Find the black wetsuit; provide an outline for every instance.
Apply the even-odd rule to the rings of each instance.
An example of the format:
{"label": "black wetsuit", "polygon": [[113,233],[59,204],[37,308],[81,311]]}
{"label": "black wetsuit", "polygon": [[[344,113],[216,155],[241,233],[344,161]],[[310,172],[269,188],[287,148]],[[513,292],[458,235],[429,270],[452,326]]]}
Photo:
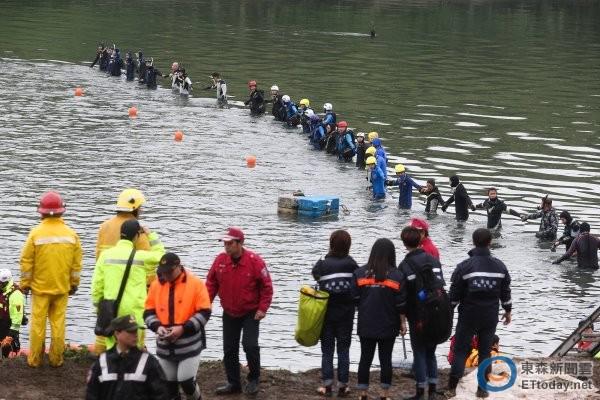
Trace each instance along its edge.
{"label": "black wetsuit", "polygon": [[588,232],[583,232],[575,239],[566,253],[558,259],[555,263],[559,263],[573,256],[576,251],[577,254],[577,262],[579,268],[583,268],[598,269],[598,249],[600,249],[600,240]]}
{"label": "black wetsuit", "polygon": [[365,153],[368,146],[367,142],[363,141],[362,143],[357,141],[356,146],[356,164],[357,168],[362,169],[366,168],[366,160]]}
{"label": "black wetsuit", "polygon": [[502,213],[507,211],[507,207],[503,200],[496,198],[492,200],[488,198],[484,202],[477,205],[476,206],[477,209],[484,209],[487,213],[488,220],[487,223],[487,229],[498,229],[502,227],[501,221]]}
{"label": "black wetsuit", "polygon": [[161,72],[153,67],[154,66],[148,66],[146,70],[145,81],[146,84],[148,88],[153,89],[157,88],[157,83],[156,76],[162,76]]}
{"label": "black wetsuit", "polygon": [[579,235],[580,225],[579,221],[571,221],[573,222],[568,222],[565,226],[563,231],[563,235],[557,240],[557,245],[565,244],[566,250],[568,250],[576,237]]}
{"label": "black wetsuit", "polygon": [[265,112],[265,108],[264,90],[253,90],[249,97],[250,98],[243,103],[246,105],[250,105],[250,110],[252,115],[259,115]]}
{"label": "black wetsuit", "polygon": [[444,205],[444,201],[441,195],[437,186],[433,186],[433,188],[431,191],[423,193],[427,195],[425,211],[427,213],[436,213],[437,209],[440,204]]}
{"label": "black wetsuit", "polygon": [[441,210],[445,211],[450,204],[455,203],[455,215],[456,220],[460,221],[464,221],[468,220],[469,216],[469,208],[472,208],[473,206],[472,202],[466,190],[466,189],[462,183],[458,183],[452,195],[444,204]]}

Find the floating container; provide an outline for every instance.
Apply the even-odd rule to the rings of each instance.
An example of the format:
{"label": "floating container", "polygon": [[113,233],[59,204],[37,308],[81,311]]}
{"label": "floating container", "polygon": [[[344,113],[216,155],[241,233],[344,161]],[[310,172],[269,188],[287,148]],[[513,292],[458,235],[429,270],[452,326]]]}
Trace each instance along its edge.
{"label": "floating container", "polygon": [[324,196],[320,195],[304,196],[285,195],[278,198],[278,213],[297,215],[304,217],[315,218],[331,215],[337,215],[339,212],[339,198],[334,196]]}

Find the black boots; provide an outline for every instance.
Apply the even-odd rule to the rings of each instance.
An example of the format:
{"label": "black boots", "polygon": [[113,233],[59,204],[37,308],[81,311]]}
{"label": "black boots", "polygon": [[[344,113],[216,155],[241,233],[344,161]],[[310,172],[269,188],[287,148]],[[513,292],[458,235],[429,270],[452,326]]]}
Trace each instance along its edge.
{"label": "black boots", "polygon": [[416,386],[416,393],[414,396],[405,398],[405,400],[424,400],[425,390],[424,388]]}

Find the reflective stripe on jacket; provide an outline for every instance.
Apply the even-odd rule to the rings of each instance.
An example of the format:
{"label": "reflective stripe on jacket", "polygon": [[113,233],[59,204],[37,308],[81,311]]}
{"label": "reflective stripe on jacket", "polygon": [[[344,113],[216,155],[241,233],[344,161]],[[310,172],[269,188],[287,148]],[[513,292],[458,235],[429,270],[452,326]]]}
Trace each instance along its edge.
{"label": "reflective stripe on jacket", "polygon": [[80,273],[82,266],[82,250],[79,238],[75,231],[66,225],[61,217],[44,217],[39,225],[31,230],[23,248],[20,260],[21,274],[21,288],[31,288],[33,295],[55,295],[68,293],[72,286],[79,286],[80,280]]}
{"label": "reflective stripe on jacket", "polygon": [[183,326],[184,332],[180,338],[172,343],[157,338],[157,355],[162,358],[177,360],[195,356],[206,346],[204,327],[211,315],[211,303],[207,289],[203,281],[194,275],[188,270],[184,270],[174,282],[161,282],[157,279],[151,284],[146,301],[144,316],[146,324],[151,330],[155,331],[161,326],[169,327],[177,325]]}
{"label": "reflective stripe on jacket", "polygon": [[[116,215],[102,223],[98,231],[98,237],[96,245],[96,260],[98,260],[101,252],[116,245],[120,238],[120,234],[121,226],[124,222],[136,218],[132,213],[117,213]],[[149,241],[147,233],[140,233],[134,242],[136,250],[150,250],[152,245]]]}
{"label": "reflective stripe on jacket", "polygon": [[[165,252],[164,247],[156,232],[151,232],[149,236],[150,242],[155,243],[149,251],[140,250],[135,253],[127,283],[120,305],[120,310],[129,310],[128,312],[137,312],[141,315],[143,311],[147,293],[146,287],[155,277],[155,270],[161,257]],[[119,240],[115,246],[102,252],[96,264],[92,280],[92,299],[95,306],[103,299],[111,300],[116,299],[129,257],[133,249],[133,242],[126,240]]]}

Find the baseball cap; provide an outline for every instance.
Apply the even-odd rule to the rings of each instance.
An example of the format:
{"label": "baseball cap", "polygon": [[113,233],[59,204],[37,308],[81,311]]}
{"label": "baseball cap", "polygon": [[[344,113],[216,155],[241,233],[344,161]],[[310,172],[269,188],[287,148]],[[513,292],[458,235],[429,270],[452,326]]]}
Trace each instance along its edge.
{"label": "baseball cap", "polygon": [[223,241],[231,241],[236,240],[240,242],[244,242],[244,234],[242,230],[240,228],[236,227],[230,227],[225,235],[218,240]]}
{"label": "baseball cap", "polygon": [[174,253],[170,252],[164,254],[161,258],[158,265],[157,269],[157,273],[163,273],[169,271],[175,267],[181,265],[180,258]]}
{"label": "baseball cap", "polygon": [[425,220],[417,218],[413,218],[411,221],[411,222],[410,226],[417,229],[422,230],[428,231],[429,227],[427,222]]}
{"label": "baseball cap", "polygon": [[139,329],[145,329],[145,327],[138,325],[134,315],[127,315],[119,317],[112,320],[110,324],[110,329],[113,331],[126,331],[130,332],[135,331]]}

